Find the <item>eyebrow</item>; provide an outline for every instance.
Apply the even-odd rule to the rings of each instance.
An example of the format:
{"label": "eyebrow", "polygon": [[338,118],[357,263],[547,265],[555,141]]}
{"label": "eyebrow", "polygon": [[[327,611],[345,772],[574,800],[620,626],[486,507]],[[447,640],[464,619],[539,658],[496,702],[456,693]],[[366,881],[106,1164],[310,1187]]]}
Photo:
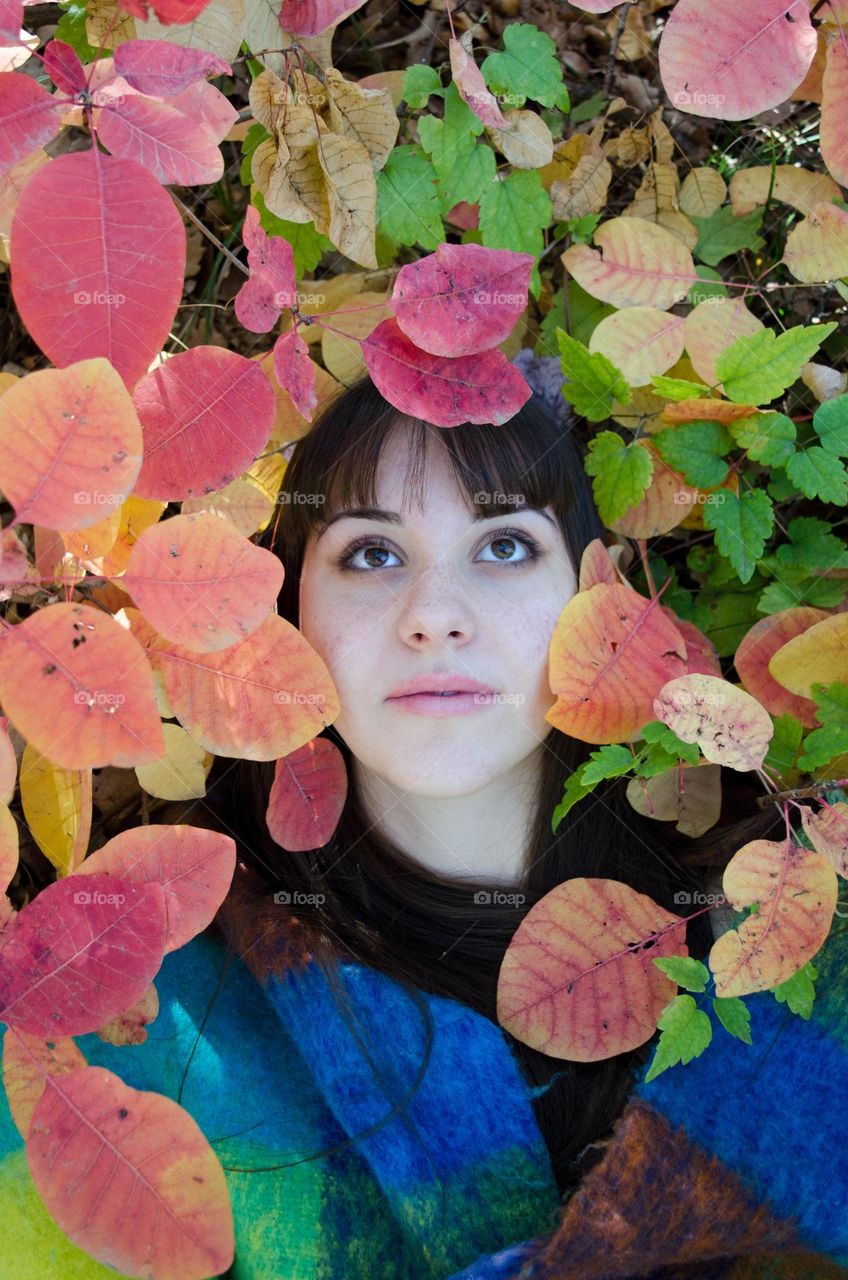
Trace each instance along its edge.
{"label": "eyebrow", "polygon": [[[316,544],[331,525],[344,518],[368,519],[384,523],[403,524],[403,517],[399,513],[376,507],[352,507],[337,512],[324,522],[316,540]],[[505,513],[521,515],[531,511],[543,516],[556,530],[559,526],[552,516],[542,508],[527,505],[521,507],[509,506],[504,509]],[[485,515],[478,512],[471,517],[472,523],[502,518],[500,513]]]}

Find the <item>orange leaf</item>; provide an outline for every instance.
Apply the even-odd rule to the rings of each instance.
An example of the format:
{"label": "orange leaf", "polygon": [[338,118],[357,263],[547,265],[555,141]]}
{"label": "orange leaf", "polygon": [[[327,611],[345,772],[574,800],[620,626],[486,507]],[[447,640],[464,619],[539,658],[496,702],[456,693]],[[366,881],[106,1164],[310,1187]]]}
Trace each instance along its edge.
{"label": "orange leaf", "polygon": [[664,421],[672,425],[699,420],[715,421],[725,424],[740,418],[758,414],[759,410],[753,406],[739,405],[726,401],[714,399],[696,398],[666,404],[661,416]]}
{"label": "orange leaf", "polygon": [[747,692],[723,679],[712,675],[690,674],[670,680],[662,689],[653,704],[655,716],[669,727],[685,742],[698,744],[703,755],[709,761],[742,771],[760,769],[775,729],[768,712]]}
{"label": "orange leaf", "polygon": [[139,1044],[144,1042],[147,1037],[146,1026],[154,1020],[158,1014],[159,1008],[158,992],[152,982],[147,990],[129,1009],[117,1015],[96,1031],[97,1036],[105,1042],[116,1045]]}
{"label": "orange leaf", "polygon": [[497,1022],[519,1040],[549,1055],[582,1062],[601,1060],[637,1047],[652,1036],[663,1008],[676,995],[677,986],[651,962],[658,956],[686,956],[686,921],[625,884],[609,879],[577,877],[559,884],[530,909],[514,935],[501,963],[497,994]]}
{"label": "orange leaf", "polygon": [[739,643],[734,660],[735,667],[746,689],[775,717],[785,714],[794,715],[806,729],[816,725],[815,703],[810,699],[791,693],[775,680],[769,670],[769,663],[773,655],[785,644],[829,616],[824,610],[808,606],[790,608],[763,618],[752,626]]}

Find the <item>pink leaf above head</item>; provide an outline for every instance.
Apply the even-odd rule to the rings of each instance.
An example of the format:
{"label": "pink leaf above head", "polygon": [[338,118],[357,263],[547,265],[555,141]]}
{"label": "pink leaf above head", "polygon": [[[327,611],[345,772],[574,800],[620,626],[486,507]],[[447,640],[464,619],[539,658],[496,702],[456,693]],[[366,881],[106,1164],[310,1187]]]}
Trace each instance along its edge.
{"label": "pink leaf above head", "polygon": [[35,1035],[76,1035],[91,1032],[138,1000],[161,966],[166,930],[165,892],[157,882],[138,886],[125,878],[102,875],[90,876],[84,884],[73,874],[49,885],[13,918],[6,930],[0,952],[0,1018],[10,1026]]}
{"label": "pink leaf above head", "polygon": [[308,345],[296,330],[292,329],[278,338],[273,349],[274,373],[279,384],[288,391],[295,407],[310,423],[318,401],[315,381],[315,368],[310,358]]}
{"label": "pink leaf above head", "polygon": [[200,346],[175,355],[141,381],[132,394],[143,428],[144,460],[134,491],[135,496],[162,501],[180,501],[218,490],[243,473],[259,455],[268,440],[275,422],[275,393],[258,363],[221,347]]}
{"label": "pink leaf above head", "polygon": [[497,348],[457,358],[434,355],[417,347],[402,331],[396,319],[388,318],[361,341],[364,360],[374,383],[386,399],[402,412],[440,426],[451,427],[467,422],[501,425],[512,417],[531,396],[532,390],[517,368]]}
{"label": "pink leaf above head", "polygon": [[294,752],[277,760],[266,815],[267,828],[275,842],[287,851],[301,851],[320,847],[328,841],[337,827],[347,794],[347,772],[343,757],[335,744],[325,738],[315,738]]}
{"label": "pink leaf above head", "polygon": [[75,50],[69,45],[61,40],[53,39],[48,44],[44,53],[43,68],[60,90],[72,94],[85,89],[86,83],[85,70]]}
{"label": "pink leaf above head", "polygon": [[143,22],[149,18],[151,9],[161,25],[187,24],[199,16],[210,5],[211,0],[119,0],[119,8]]}
{"label": "pink leaf above head", "polygon": [[34,341],[58,368],[98,355],[109,359],[129,388],[143,376],[164,344],[180,302],[184,281],[186,241],[185,227],[170,196],[147,170],[135,162],[90,150],[61,155],[38,170],[24,188],[17,205],[11,229],[12,290],[20,315]]}
{"label": "pink leaf above head", "polygon": [[165,40],[127,40],[116,48],[114,56],[115,70],[140,92],[155,97],[170,98],[179,94],[192,83],[210,76],[232,75],[231,65],[216,54],[201,49],[184,47]]}
{"label": "pink leaf above head", "polygon": [[451,72],[460,95],[472,112],[486,125],[498,128],[506,128],[508,123],[501,111],[496,98],[487,87],[482,74],[471,55],[456,38],[449,38],[449,52]]}
{"label": "pink leaf above head", "polygon": [[283,308],[291,308],[297,305],[296,278],[292,245],[282,237],[269,237],[262,227],[258,210],[250,204],[245,217],[242,235],[248,254],[249,279],[244,283],[235,298],[235,314],[241,325],[252,332],[267,332],[275,325]]}
{"label": "pink leaf above head", "polygon": [[0,72],[0,173],[4,173],[45,143],[51,140],[59,129],[62,101],[48,91],[31,77],[16,71]]}
{"label": "pink leaf above head", "polygon": [[298,36],[306,36],[317,35],[336,25],[352,13],[363,7],[365,0],[284,0],[279,15],[280,26],[288,33]]}
{"label": "pink leaf above head", "polygon": [[66,1074],[50,1075],[32,1118],[26,1153],[32,1180],[51,1217],[71,1240],[105,1266],[121,1274],[165,1280],[203,1280],[228,1269],[234,1257],[233,1216],[225,1175],[214,1151],[192,1116],[173,1100],[161,1094],[133,1089],[106,1068],[87,1066]]}
{"label": "pink leaf above head", "polygon": [[535,259],[531,254],[488,248],[472,243],[461,245],[443,243],[431,254],[403,266],[397,274],[391,300],[398,325],[405,335],[424,351],[435,355],[464,356],[494,348],[507,339],[527,305],[529,282]]}

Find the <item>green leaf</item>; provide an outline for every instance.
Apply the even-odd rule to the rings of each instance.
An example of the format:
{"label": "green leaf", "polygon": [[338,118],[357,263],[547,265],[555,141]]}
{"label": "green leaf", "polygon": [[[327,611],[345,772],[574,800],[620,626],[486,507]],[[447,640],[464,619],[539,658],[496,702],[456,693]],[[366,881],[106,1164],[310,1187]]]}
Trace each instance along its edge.
{"label": "green leaf", "polygon": [[678,995],[665,1007],[657,1023],[662,1032],[649,1070],[643,1079],[646,1084],[676,1063],[686,1064],[705,1050],[712,1038],[712,1029],[709,1017],[704,1011],[698,1009],[691,995]]}
{"label": "green leaf", "polygon": [[336,248],[327,237],[317,232],[314,222],[298,223],[279,218],[266,208],[262,194],[253,186],[251,199],[260,214],[260,224],[269,236],[278,236],[287,240],[292,246],[294,254],[295,273],[298,279],[314,270],[326,252],[332,251]]}
{"label": "green leaf", "polygon": [[777,335],[773,329],[766,328],[753,334],[740,336],[720,354],[716,362],[716,377],[724,386],[725,396],[738,403],[758,405],[767,403],[783,393],[800,375],[803,365],[810,360],[827,336],[837,328],[836,322],[812,326],[795,326]]}
{"label": "green leaf", "polygon": [[414,64],[406,69],[402,87],[402,97],[412,109],[426,108],[430,94],[443,94],[443,90],[439,74],[434,68],[426,64]]}
{"label": "green leaf", "polygon": [[848,395],[840,395],[820,404],[813,415],[813,426],[817,433],[825,450],[837,456],[848,456]]}
{"label": "green leaf", "polygon": [[249,128],[241,145],[242,157],[240,168],[240,180],[244,186],[249,187],[252,181],[251,165],[253,153],[261,141],[268,139],[271,135],[261,123],[254,122]]}
{"label": "green leaf", "polygon": [[98,49],[88,43],[86,27],[87,8],[85,3],[78,3],[72,0],[69,4],[60,6],[65,10],[53,33],[53,37],[70,45],[75,51],[84,65],[95,61],[98,56]]}
{"label": "green leaf", "polygon": [[632,768],[634,761],[634,756],[626,747],[615,744],[602,746],[599,750],[590,752],[590,758],[582,767],[582,781],[587,784],[594,785],[604,779],[619,776],[627,772]]}
{"label": "green leaf", "polygon": [[692,992],[703,992],[710,977],[709,969],[700,961],[693,957],[668,956],[670,957],[655,957],[652,962],[677,984]]}
{"label": "green leaf", "polygon": [[710,388],[704,384],[662,375],[653,375],[651,379],[651,385],[656,394],[676,402],[707,395],[709,394]]}
{"label": "green leaf", "polygon": [[814,981],[819,975],[812,962],[808,960],[803,968],[772,990],[777,1001],[786,1003],[792,1012],[806,1019],[811,1017],[816,994]]}
{"label": "green leaf", "polygon": [[843,463],[836,457],[819,446],[813,445],[795,453],[786,464],[786,474],[807,498],[816,498],[839,505],[845,505],[848,500],[848,477]]}
{"label": "green leaf", "polygon": [[636,443],[626,444],[616,432],[602,431],[589,442],[584,465],[587,473],[593,476],[593,493],[602,521],[608,525],[619,518],[629,509],[640,502],[648,487],[653,473],[653,462],[648,452]]}
{"label": "green leaf", "polygon": [[750,1030],[750,1011],[743,1001],[737,997],[713,997],[712,1002],[713,1008],[723,1027],[732,1035],[750,1045],[752,1041]]}
{"label": "green leaf", "polygon": [[567,334],[563,329],[556,328],[556,339],[560,350],[562,370],[568,381],[562,392],[565,399],[574,405],[575,410],[591,422],[601,421],[609,417],[613,398],[624,403],[630,400],[631,392],[622,372],[606,357],[600,352],[590,353],[583,343]]}
{"label": "green leaf", "polygon": [[376,173],[377,193],[377,222],[379,227],[399,245],[418,245],[431,251],[446,240],[440,210],[440,198],[433,167],[420,146],[414,144],[395,147],[390,154],[383,169]]}
{"label": "green leaf", "polygon": [[699,280],[690,287],[687,299],[693,307],[698,305],[702,302],[716,298],[723,298],[728,296],[728,290],[724,284],[721,275],[712,268],[696,262],[695,267]]}
{"label": "green leaf", "polygon": [[728,474],[728,463],[724,455],[733,448],[733,439],[724,426],[714,421],[695,420],[676,427],[664,429],[651,435],[651,442],[665,462],[684,477],[687,483],[702,488],[709,488],[721,484]]}
{"label": "green leaf", "polygon": [[785,713],[777,717],[772,717],[774,730],[763,765],[777,770],[781,776],[786,776],[795,765],[795,761],[803,734],[803,726],[797,718],[790,713]]}
{"label": "green leaf", "polygon": [[[562,110],[568,110],[567,93],[563,93],[563,67],[557,56],[556,44],[549,35],[532,24],[512,22],[505,27],[502,36],[505,52],[490,52],[481,65],[481,71],[489,89],[497,95],[506,95],[503,106],[523,106],[526,98],[546,106],[557,106]],[[511,101],[509,95],[516,95],[521,101]]]}
{"label": "green leaf", "polygon": [[497,163],[494,151],[487,143],[477,142],[471,150],[462,153],[462,157],[440,181],[440,201],[442,214],[446,213],[462,199],[471,204],[479,204],[483,195],[496,180]]}
{"label": "green leaf", "polygon": [[561,822],[573,806],[593,790],[595,784],[589,785],[584,783],[582,779],[583,765],[570,774],[566,781],[562,800],[553,810],[551,830],[555,835]]}
{"label": "green leaf", "polygon": [[[485,246],[529,253],[538,258],[544,247],[542,229],[550,225],[552,214],[550,197],[544,187],[538,169],[528,170],[514,170],[503,179],[490,182],[479,200],[479,225]],[[537,262],[531,272],[530,291],[537,299],[541,291],[541,279]]]}
{"label": "green leaf", "polygon": [[844,582],[819,578],[805,577],[788,581],[781,581],[771,584],[763,590],[757,601],[757,608],[760,613],[766,615],[805,605],[813,607],[829,609],[841,604],[845,598],[848,587]]}
{"label": "green leaf", "polygon": [[804,741],[804,753],[798,757],[798,767],[808,772],[828,765],[832,759],[848,751],[848,683],[834,682],[829,685],[814,683],[811,690],[817,706],[816,716],[821,725],[808,733]]}
{"label": "green leaf", "polygon": [[570,124],[578,124],[591,119],[602,113],[608,104],[608,100],[602,92],[597,92],[589,98],[580,103],[570,111]]}
{"label": "green leaf", "polygon": [[[614,313],[615,308],[592,297],[575,280],[569,279],[568,284],[569,322],[568,327],[572,336],[583,344],[587,344],[596,326],[605,317]],[[555,293],[551,309],[544,317],[540,326],[540,336],[533,351],[537,355],[548,355],[559,354],[555,330],[558,326],[566,330],[565,291],[561,288]]]}
{"label": "green leaf", "polygon": [[781,413],[763,413],[737,419],[729,425],[728,429],[739,447],[745,449],[752,460],[771,466],[783,466],[794,453],[794,444],[797,432],[794,422],[787,416]]}
{"label": "green leaf", "polygon": [[688,215],[698,231],[698,240],[692,253],[703,262],[713,266],[729,255],[745,248],[760,249],[766,243],[758,233],[761,228],[764,212],[764,208],[759,208],[746,215],[735,217],[730,205],[722,207],[707,217]]}
{"label": "green leaf", "polygon": [[577,243],[591,243],[596,229],[602,218],[602,214],[587,214],[570,219],[564,224],[559,224],[564,226],[563,235],[570,235],[573,241]]}
{"label": "green leaf", "polygon": [[785,572],[798,571],[804,574],[835,568],[848,570],[848,545],[834,534],[828,522],[814,517],[795,517],[787,524],[787,531],[790,541],[777,547],[775,554],[780,569]]}
{"label": "green leaf", "polygon": [[768,496],[761,490],[748,490],[739,495],[726,488],[719,493],[710,495],[711,501],[704,503],[703,517],[705,527],[714,531],[716,544],[720,552],[733,565],[741,582],[746,584],[753,576],[756,560],[761,556],[774,524],[774,508]]}

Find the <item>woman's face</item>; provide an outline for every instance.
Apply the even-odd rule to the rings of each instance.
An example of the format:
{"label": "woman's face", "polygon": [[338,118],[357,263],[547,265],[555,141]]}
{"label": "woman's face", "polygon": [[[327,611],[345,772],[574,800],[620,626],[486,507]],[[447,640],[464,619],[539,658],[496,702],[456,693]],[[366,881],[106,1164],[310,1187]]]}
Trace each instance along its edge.
{"label": "woman's face", "polygon": [[[399,521],[334,514],[328,527],[309,536],[300,583],[300,630],[329,668],[340,697],[341,712],[334,724],[360,766],[405,792],[423,796],[468,795],[516,767],[538,748],[551,727],[543,718],[555,700],[547,681],[548,649],[557,617],[576,590],[576,575],[552,509],[517,512],[504,505],[503,516],[474,520],[443,448],[429,444],[423,509],[405,506],[406,445],[397,432],[384,447],[376,482],[377,508],[400,515]],[[399,685],[435,673],[479,681],[495,694],[465,694],[459,714],[444,714],[451,699],[391,700]],[[532,559],[532,543],[538,544],[538,559]],[[348,569],[336,562],[348,555]]]}

